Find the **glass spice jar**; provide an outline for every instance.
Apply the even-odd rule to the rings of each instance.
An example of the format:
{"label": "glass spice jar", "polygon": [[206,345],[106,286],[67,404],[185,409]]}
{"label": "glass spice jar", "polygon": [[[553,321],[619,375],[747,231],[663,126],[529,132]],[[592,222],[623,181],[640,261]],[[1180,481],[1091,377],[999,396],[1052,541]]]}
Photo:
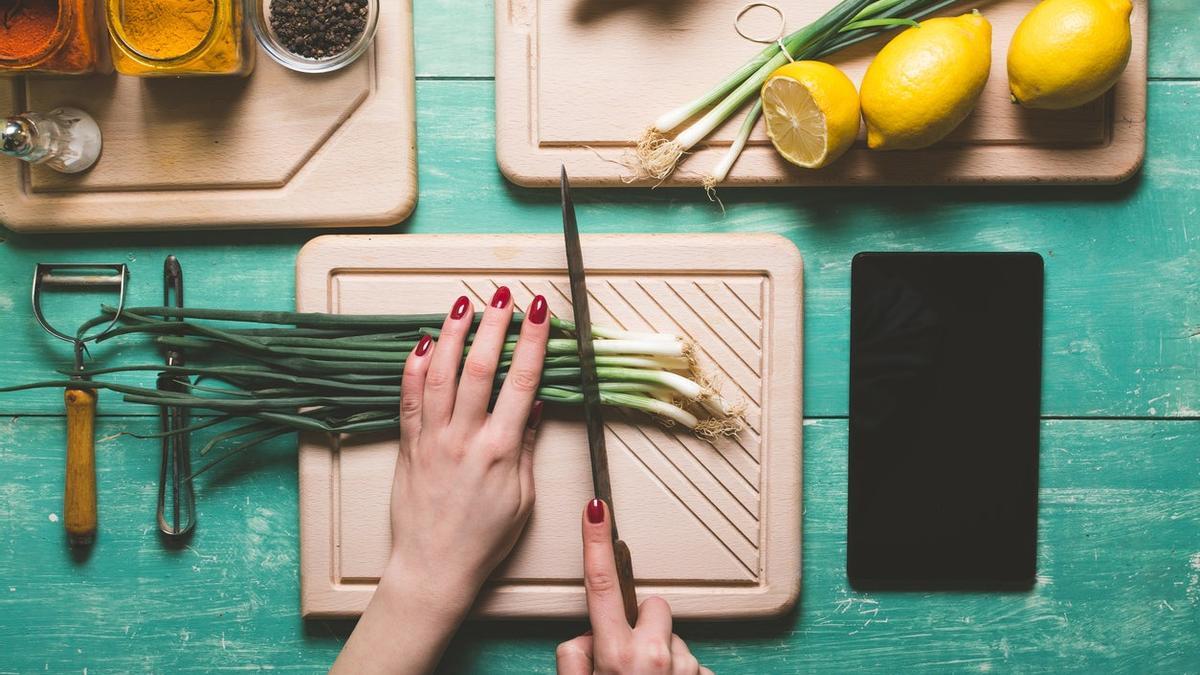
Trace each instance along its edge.
{"label": "glass spice jar", "polygon": [[244,25],[242,0],[107,0],[107,15],[113,63],[117,71],[123,74],[144,77],[194,75],[248,75],[253,69],[255,51]]}
{"label": "glass spice jar", "polygon": [[0,74],[42,73],[76,75],[96,72],[99,63],[97,7],[96,0],[0,0]]}
{"label": "glass spice jar", "polygon": [[370,48],[378,26],[380,9],[378,0],[249,0],[248,5],[255,34],[264,51],[278,63],[298,72],[317,73],[331,72],[352,64]]}

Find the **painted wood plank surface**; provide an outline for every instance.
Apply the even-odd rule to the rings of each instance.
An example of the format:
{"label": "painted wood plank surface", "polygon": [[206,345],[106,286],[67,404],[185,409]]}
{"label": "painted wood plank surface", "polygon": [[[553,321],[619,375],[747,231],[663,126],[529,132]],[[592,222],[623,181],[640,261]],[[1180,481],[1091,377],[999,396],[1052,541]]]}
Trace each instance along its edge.
{"label": "painted wood plank surface", "polygon": [[[797,615],[774,623],[684,625],[681,630],[703,660],[721,672],[767,672],[931,669],[955,671],[1200,672],[1200,558],[1197,480],[1200,324],[1197,228],[1200,137],[1194,123],[1200,95],[1200,17],[1195,0],[1154,0],[1151,13],[1149,145],[1146,167],[1129,185],[1101,189],[757,190],[725,192],[726,216],[690,191],[579,191],[587,232],[775,231],[797,242],[807,262],[806,399],[809,416],[844,415],[848,262],[861,249],[1029,249],[1047,257],[1046,415],[1155,418],[1130,420],[1049,420],[1044,423],[1040,584],[1029,594],[972,596],[856,595],[844,579],[845,421],[812,420],[805,439],[804,589]],[[352,625],[299,620],[294,444],[287,438],[251,462],[208,477],[201,491],[201,529],[190,550],[163,552],[152,526],[158,448],[125,437],[100,443],[102,540],[89,562],[73,563],[62,544],[61,502],[62,418],[10,417],[14,414],[61,415],[55,395],[0,399],[0,673],[256,670],[324,671]],[[491,2],[415,1],[421,201],[404,232],[558,231],[557,203],[550,192],[514,188],[500,177],[494,162]],[[27,281],[37,260],[128,260],[141,298],[158,297],[158,267],[165,253],[181,254],[198,276],[219,275],[218,282],[191,285],[190,301],[285,309],[291,306],[293,256],[313,233],[182,233],[149,236],[23,237],[0,230],[0,379],[37,377],[68,356],[33,330],[27,315]],[[552,672],[553,645],[583,629],[582,625],[509,623],[467,626],[452,647],[443,672]],[[100,437],[153,427],[147,418],[103,419]],[[107,398],[107,414],[130,411]],[[640,3],[618,0],[630,12]]]}
{"label": "painted wood plank surface", "polygon": [[[1200,83],[1152,81],[1149,152],[1145,170],[1128,184],[1106,188],[729,190],[722,193],[727,213],[706,201],[698,190],[577,190],[576,199],[584,232],[771,231],[791,238],[805,255],[807,360],[804,400],[809,417],[846,414],[849,262],[860,250],[1034,250],[1045,256],[1047,275],[1044,414],[1058,416],[1200,417],[1200,277],[1200,225],[1197,221],[1200,142],[1194,115],[1200,107]],[[0,383],[44,379],[53,365],[66,365],[70,350],[49,340],[29,321],[28,287],[35,261],[127,261],[133,266],[133,301],[143,304],[158,302],[162,256],[176,252],[189,272],[189,304],[287,310],[293,303],[293,261],[307,233],[251,233],[230,237],[207,232],[176,235],[77,236],[71,240],[12,235],[0,245],[0,309],[6,313],[0,332],[7,346],[0,354]],[[557,232],[561,226],[556,193],[509,186],[496,170],[490,133],[492,84],[484,82],[420,82],[418,88],[421,200],[413,218],[401,230],[416,232]],[[57,393],[0,396],[0,413],[54,413],[62,407]],[[160,359],[149,351],[98,349],[104,360]],[[111,395],[101,400],[102,414],[132,411]],[[98,299],[77,305],[77,315],[93,311]]]}
{"label": "painted wood plank surface", "polygon": [[[463,2],[459,0],[416,0],[414,8],[415,29],[419,39],[415,42],[417,78],[433,79],[456,78],[490,78],[494,75],[493,2]],[[1200,76],[1200,12],[1196,11],[1194,0],[1153,0],[1150,15],[1150,77],[1155,78],[1194,78]],[[639,0],[608,0],[621,11],[655,11],[655,7],[670,4],[665,0],[644,3]],[[714,73],[714,82],[726,72]],[[788,0],[780,3],[785,8]]]}
{"label": "painted wood plank surface", "polygon": [[1160,78],[1200,78],[1200,14],[1193,0],[1154,0],[1151,9],[1151,53],[1150,76]]}
{"label": "painted wood plank surface", "polygon": [[[1200,663],[1200,424],[1188,421],[1048,421],[1043,424],[1038,582],[1032,592],[1000,594],[863,594],[849,590],[845,577],[846,424],[844,420],[809,421],[805,434],[804,583],[798,612],[779,621],[681,625],[677,629],[716,672],[849,672],[859,669],[894,672],[921,667],[961,671],[1196,671]],[[153,526],[157,450],[152,443],[114,435],[124,431],[147,431],[153,422],[143,418],[106,419],[99,429],[100,536],[90,559],[73,563],[61,539],[61,421],[42,418],[0,419],[0,651],[0,672],[169,672],[247,669],[316,672],[328,667],[351,627],[349,622],[301,622],[299,611],[295,457],[284,442],[201,480],[197,537],[182,551],[163,551]],[[443,672],[552,673],[554,644],[584,629],[576,623],[506,623],[469,624],[451,648]]]}

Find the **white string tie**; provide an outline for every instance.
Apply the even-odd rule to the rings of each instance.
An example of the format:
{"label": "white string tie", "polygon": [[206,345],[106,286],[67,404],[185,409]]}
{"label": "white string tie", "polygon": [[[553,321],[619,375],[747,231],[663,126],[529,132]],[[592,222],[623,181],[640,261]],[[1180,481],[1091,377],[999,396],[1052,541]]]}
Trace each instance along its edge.
{"label": "white string tie", "polygon": [[[741,8],[735,16],[734,27],[739,36],[750,41],[762,44],[777,44],[790,63],[795,61],[783,41],[786,27],[786,20],[783,10],[774,4],[767,2],[750,2]],[[749,11],[758,7],[770,9],[779,16],[779,30],[772,37],[764,38],[752,36],[745,33],[740,26],[741,21]]]}

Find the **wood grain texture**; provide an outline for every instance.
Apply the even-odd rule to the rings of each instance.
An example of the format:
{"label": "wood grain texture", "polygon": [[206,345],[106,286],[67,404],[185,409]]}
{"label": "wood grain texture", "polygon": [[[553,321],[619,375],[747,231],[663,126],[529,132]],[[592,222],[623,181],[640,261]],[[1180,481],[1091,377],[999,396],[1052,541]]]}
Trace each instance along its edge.
{"label": "wood grain texture", "polygon": [[[495,71],[493,58],[460,58],[463,53],[492,54],[494,49],[493,28],[495,20],[494,3],[490,0],[483,2],[452,2],[448,0],[418,0],[414,9],[416,33],[422,38],[415,43],[417,79],[478,79],[493,78]],[[1149,75],[1151,79],[1195,78],[1200,76],[1200,14],[1195,13],[1194,0],[1153,0],[1154,9],[1149,18]],[[637,0],[590,0],[590,5],[606,5],[618,12],[646,11],[641,6],[648,6],[653,15],[655,5]]]}
{"label": "wood grain texture", "polygon": [[[813,419],[805,427],[804,584],[797,612],[777,621],[736,623],[679,623],[675,628],[717,673],[971,671],[1012,672],[1191,672],[1200,668],[1200,484],[1200,424],[1182,421],[1045,421],[1042,428],[1039,582],[1028,594],[859,594],[848,587],[844,574],[846,421]],[[199,479],[199,528],[188,548],[166,552],[158,542],[154,520],[158,446],[117,433],[156,431],[157,421],[147,418],[104,418],[98,429],[98,473],[106,508],[95,550],[87,563],[74,563],[62,543],[61,517],[61,419],[0,419],[0,645],[21,645],[36,635],[36,648],[0,650],[0,672],[205,672],[234,669],[325,672],[353,626],[352,622],[299,620],[295,440],[283,439],[239,463]],[[452,646],[441,670],[447,673],[552,673],[554,645],[586,630],[582,622],[468,622]]]}
{"label": "wood grain texture", "polygon": [[[552,187],[561,162],[569,165],[573,182],[583,186],[652,186],[658,180],[640,179],[630,167],[637,138],[660,115],[704,93],[719,79],[759,52],[763,46],[740,38],[732,28],[733,18],[744,3],[739,0],[699,3],[669,0],[626,7],[621,3],[500,0],[496,5],[497,154],[502,173],[520,186]],[[1124,74],[1108,96],[1071,111],[1032,111],[1010,104],[1005,60],[1012,31],[1035,3],[1031,0],[992,0],[956,5],[942,14],[958,15],[978,6],[993,25],[992,73],[977,110],[954,133],[930,149],[907,152],[874,152],[865,148],[865,129],[854,147],[834,165],[817,172],[788,165],[772,147],[761,121],[725,182],[725,186],[804,185],[911,185],[985,183],[1114,183],[1128,179],[1142,164],[1145,144],[1148,2],[1137,2],[1131,19],[1134,50]],[[712,171],[735,137],[744,113],[736,115],[687,155],[665,185],[696,186]],[[827,57],[858,83],[871,60],[889,37],[880,37]],[[781,2],[792,31],[817,19],[835,3]],[[744,25],[753,35],[769,34],[779,26],[776,16],[766,11],[748,14]],[[589,45],[582,59],[579,45]]]}
{"label": "wood grain texture", "polygon": [[92,543],[97,530],[97,501],[95,443],[95,421],[97,405],[96,391],[81,389],[69,389],[64,392],[64,400],[66,408],[66,466],[64,488],[64,522],[68,540],[74,545],[87,545]]}
{"label": "wood grain texture", "polygon": [[[0,83],[0,111],[47,110],[69,103],[94,114],[104,135],[104,152],[96,167],[82,174],[67,175],[13,161],[0,162],[0,220],[13,230],[37,232],[139,229],[355,226],[391,225],[404,219],[415,205],[416,193],[411,7],[410,2],[382,2],[379,32],[368,55],[344,70],[320,76],[289,71],[262,54],[251,77],[172,78],[151,80],[110,75],[81,78],[12,78]],[[368,190],[360,176],[373,176]]]}
{"label": "wood grain texture", "polygon": [[[807,260],[805,409],[809,417],[847,414],[849,260],[861,250],[1025,250],[1041,252],[1046,261],[1045,373],[1042,411],[1052,416],[1200,417],[1200,338],[1189,337],[1200,328],[1200,226],[1195,225],[1200,135],[1193,120],[1200,105],[1200,85],[1191,81],[1151,83],[1150,158],[1135,180],[1114,188],[1065,187],[787,190],[751,189],[722,192],[725,214],[698,189],[578,190],[576,197],[588,233],[655,232],[772,232],[785,236],[805,252]],[[294,303],[292,264],[308,233],[275,232],[223,238],[207,233],[75,236],[70,240],[10,234],[0,246],[0,309],[3,313],[0,383],[40,380],[70,362],[69,348],[50,342],[32,322],[27,293],[35,262],[125,260],[132,266],[131,299],[138,304],[159,302],[162,258],[175,252],[194,273],[189,284],[190,305],[288,310]],[[420,82],[420,134],[441,141],[424,145],[421,163],[422,202],[404,228],[414,233],[561,232],[561,216],[556,192],[513,187],[498,174],[486,132],[493,118],[491,84],[482,82]],[[61,391],[0,396],[0,413],[61,414]],[[120,342],[92,348],[105,363],[161,362],[159,353]],[[101,414],[148,412],[110,395],[101,402]],[[74,322],[92,314],[101,300],[90,297],[71,307]]]}
{"label": "wood grain texture", "polygon": [[[606,426],[614,499],[623,537],[635,557],[640,598],[656,593],[670,602],[677,618],[761,617],[787,612],[799,591],[801,263],[797,249],[776,236],[584,236],[593,321],[599,325],[684,335],[695,341],[699,368],[717,378],[727,399],[746,404],[748,429],[738,437],[705,442],[685,430],[664,429],[641,415],[610,412]],[[303,249],[297,260],[297,310],[357,314],[445,312],[461,294],[483,306],[500,284],[510,287],[516,307],[527,307],[535,295],[545,295],[553,316],[572,315],[561,236],[338,236],[317,238]],[[300,450],[302,610],[306,617],[345,616],[364,610],[390,552],[389,497],[398,444],[394,437],[345,439],[333,447],[325,436],[304,437]],[[576,529],[582,508],[592,496],[586,441],[577,409],[550,410],[539,432],[534,457],[539,495],[526,531],[476,604],[476,617],[582,617],[586,612],[580,546],[562,533]],[[739,322],[730,315],[736,305],[750,315]]]}

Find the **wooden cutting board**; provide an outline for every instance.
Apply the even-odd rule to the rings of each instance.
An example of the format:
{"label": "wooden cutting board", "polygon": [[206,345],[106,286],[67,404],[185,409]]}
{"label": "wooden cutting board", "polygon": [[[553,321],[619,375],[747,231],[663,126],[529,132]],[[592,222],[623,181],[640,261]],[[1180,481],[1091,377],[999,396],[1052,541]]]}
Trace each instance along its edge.
{"label": "wooden cutting board", "polygon": [[[782,613],[794,605],[800,586],[802,275],[801,255],[789,241],[775,235],[603,235],[582,237],[595,323],[687,334],[697,342],[701,365],[722,378],[724,394],[747,405],[749,429],[739,437],[709,444],[684,431],[672,431],[641,415],[608,413],[607,438],[616,512],[633,555],[640,599],[655,593],[668,599],[678,618],[762,617]],[[518,307],[525,308],[537,292],[546,296],[554,315],[571,317],[562,237],[542,235],[464,236],[322,236],[303,248],[297,263],[297,310],[343,313],[443,313],[464,293],[482,307],[500,284],[511,287]],[[390,548],[389,493],[397,449],[395,436],[332,443],[326,436],[303,437],[299,455],[302,612],[306,618],[357,615],[366,607]],[[474,608],[477,617],[583,617],[586,609],[581,577],[580,518],[592,494],[586,435],[578,409],[548,409],[535,452],[537,501],[527,529],[507,562],[495,574]]]}
{"label": "wooden cutting board", "polygon": [[104,153],[96,166],[81,175],[68,176],[0,156],[0,222],[15,231],[130,230],[197,228],[338,227],[388,226],[405,219],[414,207],[417,195],[411,0],[381,2],[379,31],[369,52],[345,70],[320,75],[295,73],[277,64],[260,49],[252,76],[141,79],[113,74],[78,78],[30,77],[0,78],[0,112],[46,111],[62,105],[74,105],[95,115],[104,135]]}
{"label": "wooden cutting board", "polygon": [[[654,185],[655,181],[631,181],[632,142],[660,115],[702,94],[764,47],[737,36],[732,21],[745,0],[560,0],[496,0],[496,90],[498,162],[505,176],[522,186],[556,186],[561,162],[569,167],[573,184],[592,186]],[[928,150],[901,152],[872,152],[865,147],[865,130],[849,153],[829,168],[813,172],[792,166],[778,156],[764,133],[762,120],[724,186],[991,183],[1114,183],[1130,177],[1140,166],[1144,152],[1146,106],[1148,1],[1135,1],[1132,19],[1133,51],[1128,67],[1112,92],[1094,103],[1069,111],[1029,111],[1009,103],[1005,58],[1012,32],[1036,0],[992,0],[960,3],[941,13],[954,16],[978,7],[994,27],[991,77],[976,112],[951,136]],[[744,116],[742,111],[687,157],[666,185],[699,186],[724,154]],[[882,36],[828,57],[858,84],[868,64],[889,37]],[[785,14],[789,33],[816,19],[835,5],[835,0],[775,0]],[[768,9],[751,9],[741,25],[747,34],[758,36],[778,32],[778,17]]]}

